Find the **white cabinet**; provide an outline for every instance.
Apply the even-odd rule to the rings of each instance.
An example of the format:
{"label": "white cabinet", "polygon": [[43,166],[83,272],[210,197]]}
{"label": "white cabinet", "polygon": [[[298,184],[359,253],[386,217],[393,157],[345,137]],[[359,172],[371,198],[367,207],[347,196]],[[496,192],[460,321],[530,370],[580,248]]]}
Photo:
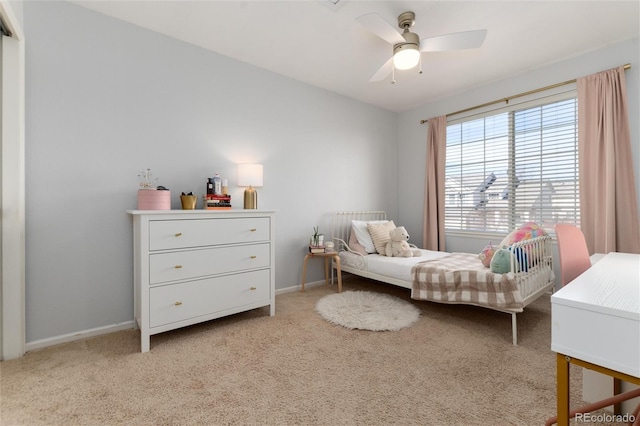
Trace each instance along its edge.
{"label": "white cabinet", "polygon": [[134,310],[135,322],[141,333],[141,352],[150,351],[150,335],[264,306],[270,306],[270,316],[275,314],[274,212],[251,210],[210,211],[205,210],[128,210],[133,217],[134,239]]}
{"label": "white cabinet", "polygon": [[638,279],[640,268],[640,254],[611,252],[551,296],[551,349],[557,353],[640,378],[640,287]]}

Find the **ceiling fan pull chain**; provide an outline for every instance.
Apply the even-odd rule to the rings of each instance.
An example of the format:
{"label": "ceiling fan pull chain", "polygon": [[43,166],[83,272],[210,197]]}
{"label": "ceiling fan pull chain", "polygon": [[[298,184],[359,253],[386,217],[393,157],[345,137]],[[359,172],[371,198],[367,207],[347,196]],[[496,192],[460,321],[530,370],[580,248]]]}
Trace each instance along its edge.
{"label": "ceiling fan pull chain", "polygon": [[392,79],[391,84],[395,84],[396,83],[395,78],[395,66],[393,66],[392,69]]}
{"label": "ceiling fan pull chain", "polygon": [[422,74],[423,73],[422,68],[422,55],[420,55],[419,60],[419,74]]}

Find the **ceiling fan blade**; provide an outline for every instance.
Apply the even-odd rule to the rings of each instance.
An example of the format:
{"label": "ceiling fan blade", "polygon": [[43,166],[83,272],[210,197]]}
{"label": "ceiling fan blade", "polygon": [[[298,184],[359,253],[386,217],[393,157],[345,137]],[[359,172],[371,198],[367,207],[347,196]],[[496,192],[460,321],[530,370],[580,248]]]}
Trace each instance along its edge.
{"label": "ceiling fan blade", "polygon": [[420,50],[424,52],[431,52],[468,49],[480,47],[483,43],[487,33],[487,29],[478,30],[454,33],[422,39],[420,45]]}
{"label": "ceiling fan blade", "polygon": [[369,81],[371,82],[375,82],[383,80],[393,71],[393,57],[392,57],[382,65],[370,79]]}
{"label": "ceiling fan blade", "polygon": [[401,43],[405,41],[401,34],[390,24],[384,20],[381,16],[374,12],[357,17],[356,20],[367,29],[379,37],[391,44]]}

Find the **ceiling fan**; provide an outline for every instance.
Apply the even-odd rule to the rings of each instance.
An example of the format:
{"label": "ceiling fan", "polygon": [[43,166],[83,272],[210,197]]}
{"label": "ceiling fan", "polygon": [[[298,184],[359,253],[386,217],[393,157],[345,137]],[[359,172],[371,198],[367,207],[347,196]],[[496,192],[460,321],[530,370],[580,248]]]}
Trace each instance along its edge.
{"label": "ceiling fan", "polygon": [[[366,14],[355,19],[374,34],[393,45],[393,56],[381,66],[371,78],[370,81],[379,81],[394,73],[395,69],[405,70],[410,69],[421,63],[421,52],[432,52],[478,48],[483,44],[487,31],[486,29],[453,33],[426,38],[420,40],[419,35],[408,30],[415,24],[415,12],[408,11],[398,15],[398,26],[403,30],[402,34],[375,12]],[[392,83],[396,82],[392,76]]]}

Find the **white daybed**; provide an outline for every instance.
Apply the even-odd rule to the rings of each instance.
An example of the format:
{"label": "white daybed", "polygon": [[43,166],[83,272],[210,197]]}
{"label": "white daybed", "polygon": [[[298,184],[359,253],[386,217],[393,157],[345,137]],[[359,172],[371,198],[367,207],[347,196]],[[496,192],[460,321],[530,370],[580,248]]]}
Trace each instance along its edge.
{"label": "white daybed", "polygon": [[352,220],[363,221],[387,220],[384,211],[336,212],[332,220],[332,237],[340,256],[341,271],[410,289],[412,299],[425,300],[442,303],[474,305],[512,314],[512,344],[517,345],[517,325],[516,314],[523,311],[523,308],[554,288],[555,282],[552,260],[551,240],[549,236],[538,237],[516,243],[511,246],[514,252],[520,250],[529,254],[527,265],[521,268],[518,264],[515,256],[511,256],[511,271],[520,271],[501,274],[496,274],[482,264],[477,254],[440,252],[421,249],[422,257],[389,257],[376,254],[363,255],[350,249],[348,244],[352,227]]}

